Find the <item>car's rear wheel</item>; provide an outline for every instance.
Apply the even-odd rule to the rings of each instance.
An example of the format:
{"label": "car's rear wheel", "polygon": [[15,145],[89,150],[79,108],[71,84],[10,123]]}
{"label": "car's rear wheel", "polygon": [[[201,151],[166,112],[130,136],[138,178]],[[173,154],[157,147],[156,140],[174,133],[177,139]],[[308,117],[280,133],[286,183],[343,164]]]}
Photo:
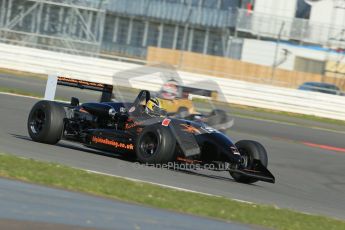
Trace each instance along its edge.
{"label": "car's rear wheel", "polygon": [[[267,153],[264,147],[259,143],[255,141],[247,140],[241,140],[235,144],[239,151],[242,157],[242,163],[241,167],[248,170],[254,170],[256,169],[256,165],[254,159],[259,160],[263,166],[267,167],[268,161]],[[257,182],[259,180],[238,173],[230,172],[231,176],[233,177],[235,181],[248,184]]]}
{"label": "car's rear wheel", "polygon": [[156,164],[169,162],[173,160],[175,150],[176,140],[168,127],[164,127],[160,125],[147,126],[143,131],[138,137],[136,141],[136,152],[138,160],[142,163]]}
{"label": "car's rear wheel", "polygon": [[56,144],[61,138],[64,124],[65,112],[63,107],[55,102],[49,101],[39,101],[34,105],[29,114],[27,124],[28,132],[33,141],[40,142],[50,144]]}

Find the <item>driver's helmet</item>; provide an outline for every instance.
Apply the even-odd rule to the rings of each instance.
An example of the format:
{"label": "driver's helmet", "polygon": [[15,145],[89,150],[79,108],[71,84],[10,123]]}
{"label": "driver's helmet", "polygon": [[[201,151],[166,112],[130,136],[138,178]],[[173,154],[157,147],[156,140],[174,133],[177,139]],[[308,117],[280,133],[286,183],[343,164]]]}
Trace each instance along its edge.
{"label": "driver's helmet", "polygon": [[146,104],[145,111],[146,113],[150,114],[154,113],[152,114],[159,114],[161,110],[159,100],[156,98],[151,98]]}

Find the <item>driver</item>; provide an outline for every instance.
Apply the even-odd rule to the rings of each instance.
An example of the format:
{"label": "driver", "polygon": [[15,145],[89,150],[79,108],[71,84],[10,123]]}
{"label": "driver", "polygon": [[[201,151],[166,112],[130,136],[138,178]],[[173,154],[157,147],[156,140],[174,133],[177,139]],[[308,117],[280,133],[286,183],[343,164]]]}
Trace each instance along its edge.
{"label": "driver", "polygon": [[161,109],[159,100],[156,98],[150,98],[146,104],[145,109],[146,114],[151,115],[153,115],[158,116],[163,115],[163,110]]}

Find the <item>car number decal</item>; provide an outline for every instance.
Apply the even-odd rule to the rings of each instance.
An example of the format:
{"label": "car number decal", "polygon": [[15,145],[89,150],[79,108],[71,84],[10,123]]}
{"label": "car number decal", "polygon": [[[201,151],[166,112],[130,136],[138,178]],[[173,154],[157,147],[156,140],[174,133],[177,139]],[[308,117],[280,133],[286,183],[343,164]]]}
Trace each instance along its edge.
{"label": "car number decal", "polygon": [[169,125],[171,121],[170,119],[165,118],[162,122],[162,126],[167,126],[165,127],[169,126]]}

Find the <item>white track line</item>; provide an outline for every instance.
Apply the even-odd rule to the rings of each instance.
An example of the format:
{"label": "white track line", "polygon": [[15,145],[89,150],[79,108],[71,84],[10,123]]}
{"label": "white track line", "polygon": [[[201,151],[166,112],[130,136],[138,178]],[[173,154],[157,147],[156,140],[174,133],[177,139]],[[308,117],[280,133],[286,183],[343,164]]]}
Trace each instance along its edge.
{"label": "white track line", "polygon": [[[137,179],[128,177],[120,176],[112,174],[96,171],[92,170],[82,169],[90,173],[92,173],[109,176],[123,179],[135,182],[144,183],[155,185],[161,187],[172,189],[180,191],[188,192],[198,194],[204,195],[208,196],[221,198],[222,196],[197,191],[183,188],[164,184]],[[250,205],[256,204],[252,202],[239,199],[236,199],[226,198],[237,202],[248,204],[252,204]]]}
{"label": "white track line", "polygon": [[[159,186],[161,187],[168,188],[180,191],[189,192],[204,195],[215,197],[222,197],[217,195],[201,192],[197,191],[183,188],[179,187],[172,186],[164,184],[142,180],[128,177],[120,176],[112,174],[96,171],[92,170],[82,169],[90,173],[92,173],[109,176],[124,179],[129,180],[135,182],[145,183]],[[237,201],[243,202],[250,203],[250,202],[238,200]]]}
{"label": "white track line", "polygon": [[5,95],[14,96],[26,98],[35,99],[42,99],[41,97],[37,97],[31,96],[22,95],[14,93],[4,92],[0,92],[0,94]]}
{"label": "white track line", "polygon": [[[0,92],[0,96],[1,94],[4,95],[13,96],[26,98],[40,100],[44,100],[44,98],[42,97],[30,96],[13,93],[5,92]],[[53,101],[60,102],[64,102],[69,103],[69,101],[59,100],[55,100]]]}
{"label": "white track line", "polygon": [[236,201],[241,203],[250,204],[252,205],[255,204],[255,203],[248,201],[237,199],[232,199],[230,200]]}

